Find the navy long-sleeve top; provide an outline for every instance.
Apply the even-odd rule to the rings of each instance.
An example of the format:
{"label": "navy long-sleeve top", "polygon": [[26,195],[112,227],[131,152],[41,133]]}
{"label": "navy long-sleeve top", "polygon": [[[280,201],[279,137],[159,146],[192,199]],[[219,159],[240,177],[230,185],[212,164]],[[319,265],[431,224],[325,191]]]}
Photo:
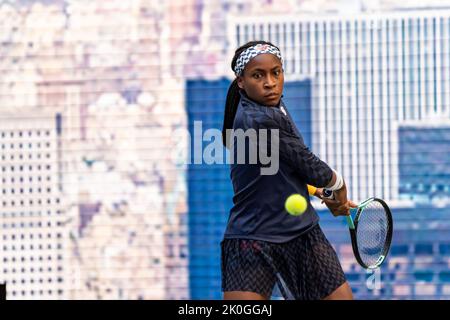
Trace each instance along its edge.
{"label": "navy long-sleeve top", "polygon": [[[332,178],[332,169],[309,150],[282,100],[277,107],[271,107],[260,105],[246,96],[245,92],[241,91],[241,98],[234,120],[233,129],[255,129],[257,133],[262,129],[278,129],[279,138],[278,143],[272,134],[266,149],[271,150],[271,142],[279,151],[279,168],[275,174],[268,175],[261,174],[261,168],[270,166],[262,163],[258,159],[257,163],[249,163],[250,140],[246,140],[245,149],[247,154],[245,163],[237,162],[237,156],[239,144],[235,138],[233,149],[235,156],[231,165],[231,178],[234,192],[233,201],[234,205],[231,209],[224,238],[254,239],[277,243],[287,242],[307,231],[318,223],[319,217],[311,205],[307,188],[307,184],[322,187],[328,185]],[[307,199],[308,206],[306,211],[300,216],[294,216],[287,213],[284,206],[286,198],[294,193],[298,193]],[[261,140],[256,140],[257,145]]]}

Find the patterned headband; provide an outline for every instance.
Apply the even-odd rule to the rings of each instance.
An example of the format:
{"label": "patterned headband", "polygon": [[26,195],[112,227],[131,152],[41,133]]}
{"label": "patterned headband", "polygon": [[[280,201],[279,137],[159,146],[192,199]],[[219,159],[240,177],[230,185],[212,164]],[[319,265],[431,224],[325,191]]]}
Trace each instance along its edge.
{"label": "patterned headband", "polygon": [[280,52],[277,48],[268,44],[258,44],[251,47],[242,52],[236,62],[234,70],[236,75],[238,76],[242,75],[243,70],[248,62],[255,57],[260,54],[269,53],[277,56],[280,60],[283,65],[283,60]]}

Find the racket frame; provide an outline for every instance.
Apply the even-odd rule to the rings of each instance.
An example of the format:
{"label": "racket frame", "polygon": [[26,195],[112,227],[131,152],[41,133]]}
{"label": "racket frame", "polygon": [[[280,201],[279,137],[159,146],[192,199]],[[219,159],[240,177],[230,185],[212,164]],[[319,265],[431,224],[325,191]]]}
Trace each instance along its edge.
{"label": "racket frame", "polygon": [[[391,212],[384,200],[374,197],[368,199],[363,202],[356,208],[350,209],[350,215],[346,216],[351,238],[353,252],[355,257],[357,261],[363,268],[368,269],[375,269],[379,267],[385,260],[388,254],[391,244],[392,240],[393,228],[393,221]],[[357,242],[357,233],[358,223],[362,213],[369,204],[374,201],[379,202],[383,207],[385,211],[388,221],[388,229],[385,243],[383,248],[382,253],[379,258],[375,264],[370,266],[363,262],[359,253]],[[356,218],[352,218],[352,214],[356,212],[355,217]]]}

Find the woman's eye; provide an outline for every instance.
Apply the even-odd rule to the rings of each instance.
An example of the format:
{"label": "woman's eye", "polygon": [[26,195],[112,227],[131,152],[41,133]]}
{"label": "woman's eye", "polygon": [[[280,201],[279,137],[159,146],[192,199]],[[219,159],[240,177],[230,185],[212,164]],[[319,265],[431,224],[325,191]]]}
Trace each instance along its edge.
{"label": "woman's eye", "polygon": [[281,71],[279,70],[277,70],[273,73],[277,76],[280,75]]}
{"label": "woman's eye", "polygon": [[261,76],[261,74],[255,74],[252,76],[256,79],[259,79]]}

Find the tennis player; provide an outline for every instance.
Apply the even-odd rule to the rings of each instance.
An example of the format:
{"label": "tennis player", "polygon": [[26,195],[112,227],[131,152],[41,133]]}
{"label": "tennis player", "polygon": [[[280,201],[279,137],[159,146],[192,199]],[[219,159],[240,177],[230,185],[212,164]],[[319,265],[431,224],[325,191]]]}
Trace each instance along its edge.
{"label": "tennis player", "polygon": [[[260,170],[263,165],[259,162],[255,164],[231,162],[231,178],[234,190],[233,203],[221,248],[222,289],[225,299],[271,299],[273,287],[278,283],[282,293],[290,292],[285,298],[304,300],[335,299],[352,299],[352,291],[346,279],[336,253],[324,235],[318,223],[319,219],[309,200],[307,184],[320,188],[325,187],[334,191],[336,200],[324,200],[334,216],[349,215],[349,209],[357,205],[347,199],[346,185],[341,175],[312,153],[306,146],[282,99],[284,80],[283,61],[279,48],[267,41],[252,41],[237,49],[230,65],[236,76],[228,91],[226,102],[222,135],[224,146],[233,148],[234,154],[240,153],[232,131],[239,129],[245,130],[256,129],[278,130],[279,167],[276,173],[271,175],[262,175]],[[294,192],[304,196],[308,202],[307,210],[300,216],[289,215],[284,208],[285,199]],[[248,143],[245,152],[250,150]],[[274,141],[268,139],[269,144]]]}

